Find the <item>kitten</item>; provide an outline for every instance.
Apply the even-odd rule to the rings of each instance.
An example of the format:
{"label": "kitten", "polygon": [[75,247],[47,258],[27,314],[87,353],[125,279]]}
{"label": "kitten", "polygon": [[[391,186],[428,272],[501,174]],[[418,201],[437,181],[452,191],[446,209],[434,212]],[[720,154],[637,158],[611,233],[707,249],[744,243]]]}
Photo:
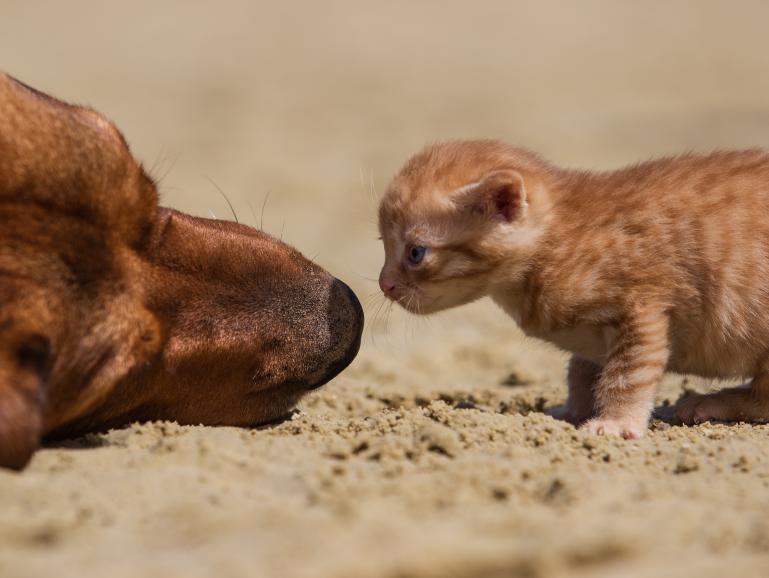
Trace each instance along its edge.
{"label": "kitten", "polygon": [[688,424],[711,420],[764,420],[769,414],[769,154],[760,150],[682,156],[651,161],[608,173],[559,169],[532,153],[497,141],[455,141],[428,147],[408,161],[390,184],[379,209],[379,226],[386,254],[379,282],[384,294],[414,314],[428,314],[489,296],[528,333],[573,353],[568,368],[569,395],[559,416],[592,433],[637,438],[646,432],[656,386],[666,370],[716,378],[752,378],[750,385],[682,399],[675,411],[679,420]]}

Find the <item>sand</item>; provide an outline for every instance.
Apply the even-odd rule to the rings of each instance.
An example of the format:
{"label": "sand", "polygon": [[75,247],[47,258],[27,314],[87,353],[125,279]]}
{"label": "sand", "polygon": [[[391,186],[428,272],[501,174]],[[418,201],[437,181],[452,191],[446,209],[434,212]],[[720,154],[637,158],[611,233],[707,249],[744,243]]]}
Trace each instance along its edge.
{"label": "sand", "polygon": [[769,145],[769,44],[765,32],[769,6],[761,2],[491,2],[157,3],[141,0],[130,3],[4,3],[0,20],[0,48],[6,69],[34,86],[105,111],[122,127],[135,152],[162,180],[164,203],[193,213],[231,218],[210,179],[227,192],[241,218],[289,241],[352,285],[366,304],[368,323],[360,356],[340,377],[306,399],[290,420],[262,429],[182,427],[172,423],[141,424],[43,449],[22,474],[0,472],[0,576],[18,578],[45,576],[325,577],[532,577],[769,576],[769,425],[720,424],[680,427],[669,424],[670,407],[687,388],[704,390],[714,385],[680,375],[666,378],[648,436],[638,441],[591,438],[542,412],[565,399],[564,354],[524,338],[506,316],[486,301],[420,321],[380,307],[375,282],[382,256],[375,229],[375,197],[404,158],[428,141],[455,136],[499,136],[537,150],[562,165],[604,168],[679,150]]}

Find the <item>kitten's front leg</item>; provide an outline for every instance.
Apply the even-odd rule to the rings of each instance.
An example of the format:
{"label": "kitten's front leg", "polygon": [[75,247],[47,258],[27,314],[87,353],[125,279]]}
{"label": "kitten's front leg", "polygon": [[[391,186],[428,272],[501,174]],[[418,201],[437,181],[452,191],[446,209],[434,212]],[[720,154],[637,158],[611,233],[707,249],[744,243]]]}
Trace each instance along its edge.
{"label": "kitten's front leg", "polygon": [[665,371],[669,354],[667,317],[663,311],[655,308],[631,310],[620,325],[594,392],[596,416],[585,423],[581,428],[597,435],[617,435],[628,439],[642,437],[646,431],[653,406],[655,390]]}
{"label": "kitten's front leg", "polygon": [[575,354],[570,358],[567,375],[568,389],[568,397],[565,405],[550,409],[547,413],[557,419],[567,421],[577,426],[582,424],[594,415],[594,399],[593,390],[600,376],[601,370],[600,366]]}

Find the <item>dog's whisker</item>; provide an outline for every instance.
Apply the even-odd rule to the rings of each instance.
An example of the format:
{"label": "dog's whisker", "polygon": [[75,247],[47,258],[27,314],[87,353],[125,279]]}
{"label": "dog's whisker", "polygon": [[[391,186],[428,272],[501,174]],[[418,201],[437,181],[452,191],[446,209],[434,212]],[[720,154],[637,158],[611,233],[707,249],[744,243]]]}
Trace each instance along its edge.
{"label": "dog's whisker", "polygon": [[239,224],[239,220],[234,207],[229,198],[219,186],[209,177],[205,176],[206,179],[212,184],[225,200],[229,207],[231,211],[234,218],[235,222]]}
{"label": "dog's whisker", "polygon": [[263,224],[265,209],[269,200],[271,194],[271,190],[268,190],[263,201],[261,209],[260,220],[259,225],[259,229],[263,231],[264,229]]}
{"label": "dog's whisker", "polygon": [[163,166],[168,160],[165,150],[161,150],[157,159],[148,172],[156,186],[160,186],[165,180],[177,163],[178,155],[169,162],[162,174],[155,174],[161,170]]}
{"label": "dog's whisker", "polygon": [[153,179],[153,181],[158,182],[158,178],[155,178],[154,174],[158,167],[161,166],[164,161],[164,149],[161,149],[158,154],[154,162],[146,171]]}
{"label": "dog's whisker", "polygon": [[250,201],[246,201],[249,208],[252,217],[253,227],[257,229],[257,219],[255,213],[255,211],[253,205]]}
{"label": "dog's whisker", "polygon": [[165,171],[159,178],[159,179],[155,182],[160,183],[164,182],[167,177],[175,167],[179,158],[178,155],[176,157],[172,159],[168,167]]}

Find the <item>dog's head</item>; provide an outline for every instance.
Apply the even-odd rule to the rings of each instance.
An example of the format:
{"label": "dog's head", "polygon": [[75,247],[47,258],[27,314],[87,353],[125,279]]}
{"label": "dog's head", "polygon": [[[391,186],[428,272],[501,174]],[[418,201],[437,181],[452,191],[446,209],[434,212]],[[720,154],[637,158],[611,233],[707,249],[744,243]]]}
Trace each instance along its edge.
{"label": "dog's head", "polygon": [[135,420],[165,419],[214,425],[251,425],[275,419],[291,408],[306,391],[328,381],[351,362],[358,350],[363,319],[359,303],[349,288],[290,247],[261,232],[235,223],[197,218],[159,207],[156,186],[133,158],[119,130],[93,110],[67,105],[0,73],[0,466],[23,467],[44,436],[102,429]]}

